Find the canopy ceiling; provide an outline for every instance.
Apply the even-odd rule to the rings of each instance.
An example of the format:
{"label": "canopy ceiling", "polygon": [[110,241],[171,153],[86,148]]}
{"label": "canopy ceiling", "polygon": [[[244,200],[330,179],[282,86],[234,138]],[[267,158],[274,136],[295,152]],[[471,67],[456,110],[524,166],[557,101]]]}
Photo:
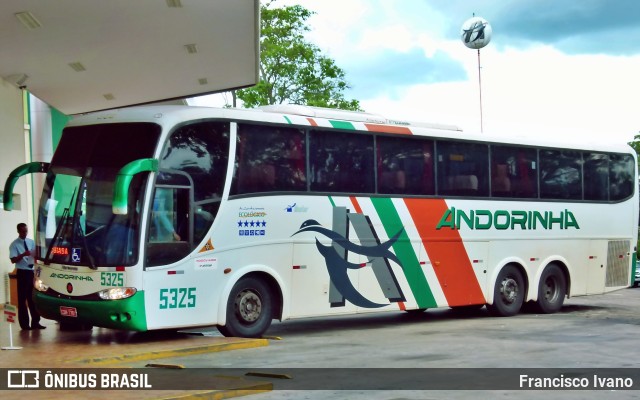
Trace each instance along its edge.
{"label": "canopy ceiling", "polygon": [[254,85],[258,80],[259,50],[259,0],[1,0],[0,5],[0,78],[25,89],[67,115],[211,93]]}

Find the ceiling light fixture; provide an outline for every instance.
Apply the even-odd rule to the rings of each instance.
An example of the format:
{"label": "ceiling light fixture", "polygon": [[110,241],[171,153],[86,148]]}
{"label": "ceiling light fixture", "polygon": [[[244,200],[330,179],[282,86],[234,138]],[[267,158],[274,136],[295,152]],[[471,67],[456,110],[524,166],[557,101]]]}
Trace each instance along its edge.
{"label": "ceiling light fixture", "polygon": [[181,8],[183,7],[181,1],[182,0],[166,0],[166,3],[168,7],[173,8]]}
{"label": "ceiling light fixture", "polygon": [[207,85],[208,83],[208,79],[206,78],[199,78],[198,81],[200,85]]}
{"label": "ceiling light fixture", "polygon": [[194,54],[198,53],[197,45],[195,44],[186,44],[184,46],[189,54]]}
{"label": "ceiling light fixture", "polygon": [[86,69],[83,64],[82,64],[79,62],[73,62],[68,64],[74,71],[79,72],[86,71]]}
{"label": "ceiling light fixture", "polygon": [[115,98],[115,96],[113,94],[109,93],[108,94],[104,94],[103,96],[105,99],[111,101],[109,100],[114,100]]}
{"label": "ceiling light fixture", "polygon": [[28,29],[31,30],[39,28],[43,25],[37,20],[33,14],[27,11],[23,11],[25,12],[19,12],[14,14],[17,19]]}
{"label": "ceiling light fixture", "polygon": [[3,77],[4,80],[13,84],[20,88],[22,88],[26,87],[26,82],[29,77],[28,75],[23,73],[18,73],[20,74],[14,74],[9,76]]}

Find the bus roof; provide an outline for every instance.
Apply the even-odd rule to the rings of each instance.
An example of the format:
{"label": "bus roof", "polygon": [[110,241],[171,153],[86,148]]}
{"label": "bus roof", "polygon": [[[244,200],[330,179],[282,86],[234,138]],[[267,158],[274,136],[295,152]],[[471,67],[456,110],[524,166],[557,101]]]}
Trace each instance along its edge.
{"label": "bus roof", "polygon": [[387,118],[378,114],[295,105],[281,105],[277,106],[265,106],[252,109],[230,108],[218,108],[195,106],[141,106],[97,112],[75,117],[67,126],[72,126],[124,122],[152,122],[168,128],[187,120],[218,119],[225,119],[297,126],[307,126],[333,129],[395,134],[414,136],[427,136],[435,138],[451,138],[460,140],[544,147],[559,147],[568,149],[636,153],[625,143],[577,142],[522,137],[518,137],[516,132],[513,137],[494,136],[484,133],[472,133],[464,132],[459,127],[452,125],[396,120]]}

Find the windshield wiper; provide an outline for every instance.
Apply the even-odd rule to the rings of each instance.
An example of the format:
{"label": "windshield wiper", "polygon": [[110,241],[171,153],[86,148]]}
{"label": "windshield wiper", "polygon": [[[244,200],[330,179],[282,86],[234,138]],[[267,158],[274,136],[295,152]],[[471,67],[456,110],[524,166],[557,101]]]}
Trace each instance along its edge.
{"label": "windshield wiper", "polygon": [[46,255],[44,261],[46,265],[49,265],[51,261],[50,259],[51,253],[61,236],[60,234],[64,226],[66,226],[69,215],[69,211],[74,200],[77,188],[75,188],[71,197],[70,201],[69,206],[64,209],[61,217],[60,222],[57,227],[56,231],[52,240],[48,247]]}

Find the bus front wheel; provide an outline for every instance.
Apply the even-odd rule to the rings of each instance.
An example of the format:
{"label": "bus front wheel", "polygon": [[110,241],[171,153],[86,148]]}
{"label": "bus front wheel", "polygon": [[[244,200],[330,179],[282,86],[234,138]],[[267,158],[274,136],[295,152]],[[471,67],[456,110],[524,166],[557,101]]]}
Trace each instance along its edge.
{"label": "bus front wheel", "polygon": [[535,304],[536,309],[542,313],[554,313],[560,310],[563,304],[566,293],[566,280],[564,274],[558,265],[554,264],[551,264],[546,267],[541,276],[538,291],[538,299]]}
{"label": "bus front wheel", "polygon": [[230,337],[249,337],[253,338],[260,337],[269,328],[272,318],[272,298],[270,290],[267,284],[263,281],[254,277],[247,277],[240,280],[235,284],[230,293],[227,303],[227,318],[226,325],[222,326],[218,326],[218,330],[225,336]]}
{"label": "bus front wheel", "polygon": [[512,265],[506,265],[500,272],[495,282],[493,304],[486,305],[492,315],[503,317],[516,315],[520,310],[523,304],[525,293],[524,279],[519,269]]}

